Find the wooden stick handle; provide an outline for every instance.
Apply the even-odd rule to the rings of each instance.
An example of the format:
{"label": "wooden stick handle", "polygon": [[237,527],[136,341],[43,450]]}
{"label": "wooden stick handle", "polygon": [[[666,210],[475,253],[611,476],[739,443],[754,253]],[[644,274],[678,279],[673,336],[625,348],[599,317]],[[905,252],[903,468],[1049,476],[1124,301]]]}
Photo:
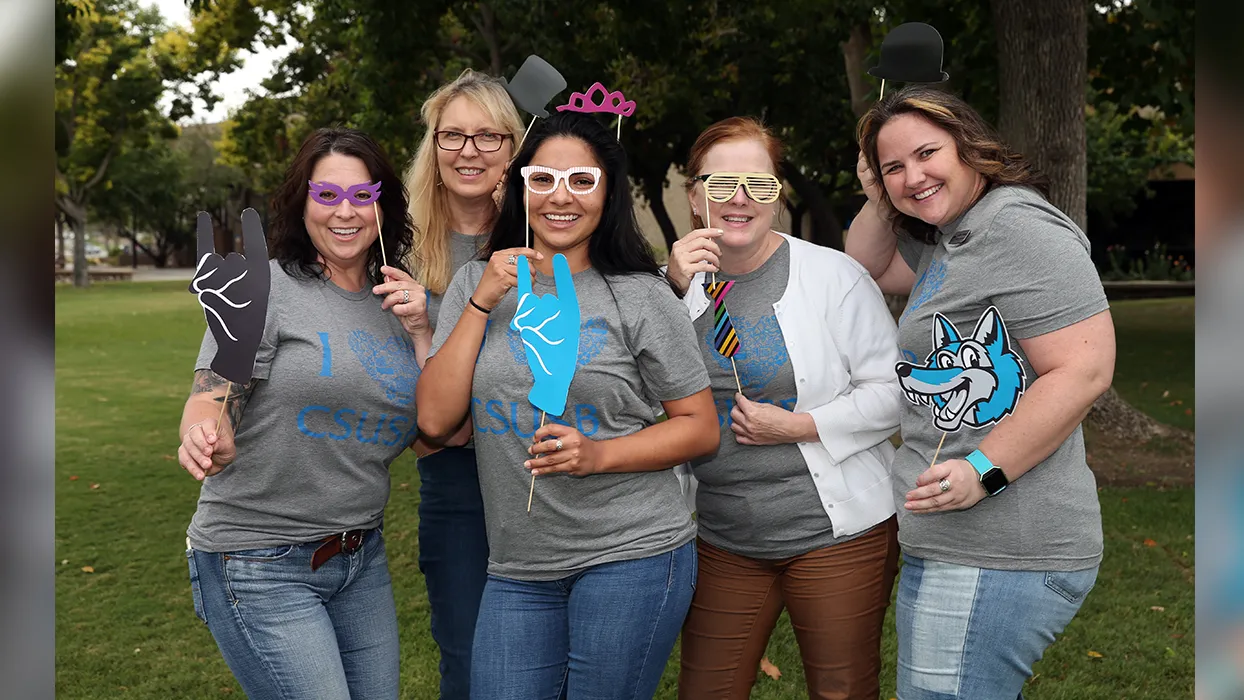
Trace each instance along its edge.
{"label": "wooden stick handle", "polygon": [[388,266],[387,260],[381,227],[381,223],[378,211],[378,202],[373,201],[373,207],[376,219],[378,237],[380,244],[382,255],[382,261],[385,266]]}
{"label": "wooden stick handle", "polygon": [[[529,492],[529,498],[527,506],[527,512],[530,513],[534,492],[534,488],[536,476],[533,470],[531,481],[531,484]],[[543,428],[545,421],[546,415],[542,410],[540,428]]]}
{"label": "wooden stick handle", "polygon": [[741,384],[737,370],[734,357],[732,355],[731,359],[732,367],[736,381],[736,385],[740,394],[743,394],[741,387]]}
{"label": "wooden stick handle", "polygon": [[216,432],[219,436],[221,422],[223,418],[226,409],[232,382],[226,381],[226,391],[216,423]]}
{"label": "wooden stick handle", "polygon": [[528,126],[519,142],[515,147],[515,156],[518,150],[521,146],[533,126],[535,121],[537,117],[533,116]]}
{"label": "wooden stick handle", "polygon": [[944,430],[942,433],[941,439],[930,464],[930,468],[935,464],[941,448],[947,434]]}

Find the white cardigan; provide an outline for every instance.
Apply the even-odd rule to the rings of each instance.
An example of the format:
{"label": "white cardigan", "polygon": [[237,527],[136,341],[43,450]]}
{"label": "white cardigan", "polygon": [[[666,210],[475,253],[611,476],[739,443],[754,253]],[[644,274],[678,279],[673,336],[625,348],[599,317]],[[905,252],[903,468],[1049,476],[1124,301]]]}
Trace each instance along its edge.
{"label": "white cardigan", "polygon": [[[788,288],[773,306],[795,376],[797,401],[793,411],[812,415],[820,441],[798,443],[824,508],[831,519],[836,538],[861,532],[893,516],[896,510],[891,490],[890,467],[896,451],[888,439],[898,429],[902,396],[895,372],[898,357],[897,328],[879,288],[861,265],[843,253],[782,234],[791,247]],[[710,307],[704,290],[705,272],[695,275],[684,298],[693,321]],[[689,464],[676,468],[693,513],[696,483]]]}

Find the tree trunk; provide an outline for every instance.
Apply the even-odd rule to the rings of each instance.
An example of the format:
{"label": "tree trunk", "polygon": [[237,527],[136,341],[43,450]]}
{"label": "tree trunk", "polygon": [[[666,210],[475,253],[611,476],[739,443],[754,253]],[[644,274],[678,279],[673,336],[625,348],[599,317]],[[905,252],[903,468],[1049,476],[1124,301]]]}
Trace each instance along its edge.
{"label": "tree trunk", "polygon": [[839,250],[843,250],[842,227],[831,209],[828,198],[813,181],[808,178],[795,166],[785,161],[780,168],[782,178],[789,182],[811,214],[812,231],[809,240],[814,243]]}
{"label": "tree trunk", "polygon": [[807,206],[801,203],[797,205],[791,204],[787,207],[791,219],[791,228],[790,235],[796,238],[803,238],[802,224],[803,217],[807,210]]}
{"label": "tree trunk", "polygon": [[86,205],[68,195],[57,197],[57,203],[74,233],[73,250],[74,263],[73,268],[73,282],[75,287],[86,288],[89,284],[88,266],[85,253],[86,219]]}
{"label": "tree trunk", "polygon": [[494,10],[486,3],[480,2],[478,6],[480,13],[479,18],[473,18],[476,27],[489,50],[489,64],[491,75],[500,76],[502,67],[502,58],[499,38],[496,26],[496,19]]}
{"label": "tree trunk", "polygon": [[1096,401],[1090,410],[1086,420],[1099,430],[1132,442],[1143,443],[1154,437],[1177,438],[1188,439],[1189,433],[1178,428],[1161,423],[1133,407],[1124,400],[1111,388]]}
{"label": "tree trunk", "polygon": [[[1002,138],[1050,178],[1051,202],[1085,230],[1086,226],[1086,159],[1085,106],[1087,50],[1086,5],[1080,0],[990,0],[999,49],[1000,114],[999,128]],[[1087,418],[1095,427],[1119,437],[1142,442],[1156,436],[1168,436],[1181,432],[1156,421],[1129,405],[1111,388],[1096,401]]]}
{"label": "tree trunk", "polygon": [[1084,229],[1086,225],[1086,160],[1085,105],[1087,50],[1086,4],[1081,0],[990,0],[999,48],[1000,115],[998,128],[1004,140],[1050,178],[1052,203]]}
{"label": "tree trunk", "polygon": [[137,232],[131,229],[130,233],[133,266],[136,270],[137,264],[137,257],[140,250],[145,253],[150,257],[155,258],[150,249],[138,241],[137,236]]}
{"label": "tree trunk", "polygon": [[672,251],[672,247],[678,239],[677,231],[663,202],[664,184],[663,178],[644,179],[643,188],[644,196],[647,200],[651,211],[661,229],[663,237],[668,249]]}
{"label": "tree trunk", "polygon": [[57,253],[56,264],[58,268],[64,268],[66,263],[65,250],[65,236],[64,232],[65,222],[65,217],[58,212],[55,217],[55,221],[57,234]]}
{"label": "tree trunk", "polygon": [[849,90],[852,110],[857,120],[872,106],[865,77],[866,73],[864,62],[871,44],[871,30],[868,22],[857,24],[852,28],[848,41],[841,43]]}

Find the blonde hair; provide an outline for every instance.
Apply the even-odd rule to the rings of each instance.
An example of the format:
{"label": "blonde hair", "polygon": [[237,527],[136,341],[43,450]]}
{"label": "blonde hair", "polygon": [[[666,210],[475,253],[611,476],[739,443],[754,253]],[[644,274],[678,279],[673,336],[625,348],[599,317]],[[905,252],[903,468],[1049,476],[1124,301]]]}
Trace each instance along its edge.
{"label": "blonde hair", "polygon": [[445,108],[457,97],[466,97],[503,131],[512,135],[515,141],[521,137],[523,127],[517,111],[501,80],[468,68],[455,80],[441,87],[425,100],[421,109],[421,118],[426,127],[421,143],[404,176],[409,202],[409,210],[416,232],[408,266],[425,287],[435,294],[443,294],[454,273],[449,245],[450,225],[449,193],[440,184],[435,133]]}

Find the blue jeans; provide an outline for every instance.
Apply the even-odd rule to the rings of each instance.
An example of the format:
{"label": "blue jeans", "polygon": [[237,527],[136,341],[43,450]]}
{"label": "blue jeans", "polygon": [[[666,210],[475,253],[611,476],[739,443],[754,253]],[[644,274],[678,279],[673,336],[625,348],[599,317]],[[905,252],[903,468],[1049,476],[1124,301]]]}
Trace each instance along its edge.
{"label": "blue jeans", "polygon": [[640,559],[602,564],[557,581],[521,581],[489,576],[482,601],[476,633],[472,670],[472,697],[481,700],[650,700],[655,692],[692,599],[697,575],[696,548],[693,540],[668,553]]}
{"label": "blue jeans", "polygon": [[1022,699],[1022,686],[1032,673],[1032,667],[1078,611],[1096,581],[1098,567],[1069,572],[992,570],[919,559],[905,554],[896,606],[898,647],[897,695],[899,700],[933,700]]}
{"label": "blue jeans", "polygon": [[431,633],[440,650],[440,699],[445,700],[467,700],[470,696],[472,646],[481,596],[486,582],[489,553],[482,501],[474,449],[450,447],[419,459],[420,491],[418,542],[419,546],[418,565],[424,576],[431,613]]}
{"label": "blue jeans", "polygon": [[378,529],[368,533],[361,548],[352,554],[338,554],[313,572],[309,560],[320,542],[223,553],[211,553],[190,549],[187,553],[195,612],[208,626],[230,668],[250,700],[338,700],[398,698],[399,662],[397,618],[383,538]]}

